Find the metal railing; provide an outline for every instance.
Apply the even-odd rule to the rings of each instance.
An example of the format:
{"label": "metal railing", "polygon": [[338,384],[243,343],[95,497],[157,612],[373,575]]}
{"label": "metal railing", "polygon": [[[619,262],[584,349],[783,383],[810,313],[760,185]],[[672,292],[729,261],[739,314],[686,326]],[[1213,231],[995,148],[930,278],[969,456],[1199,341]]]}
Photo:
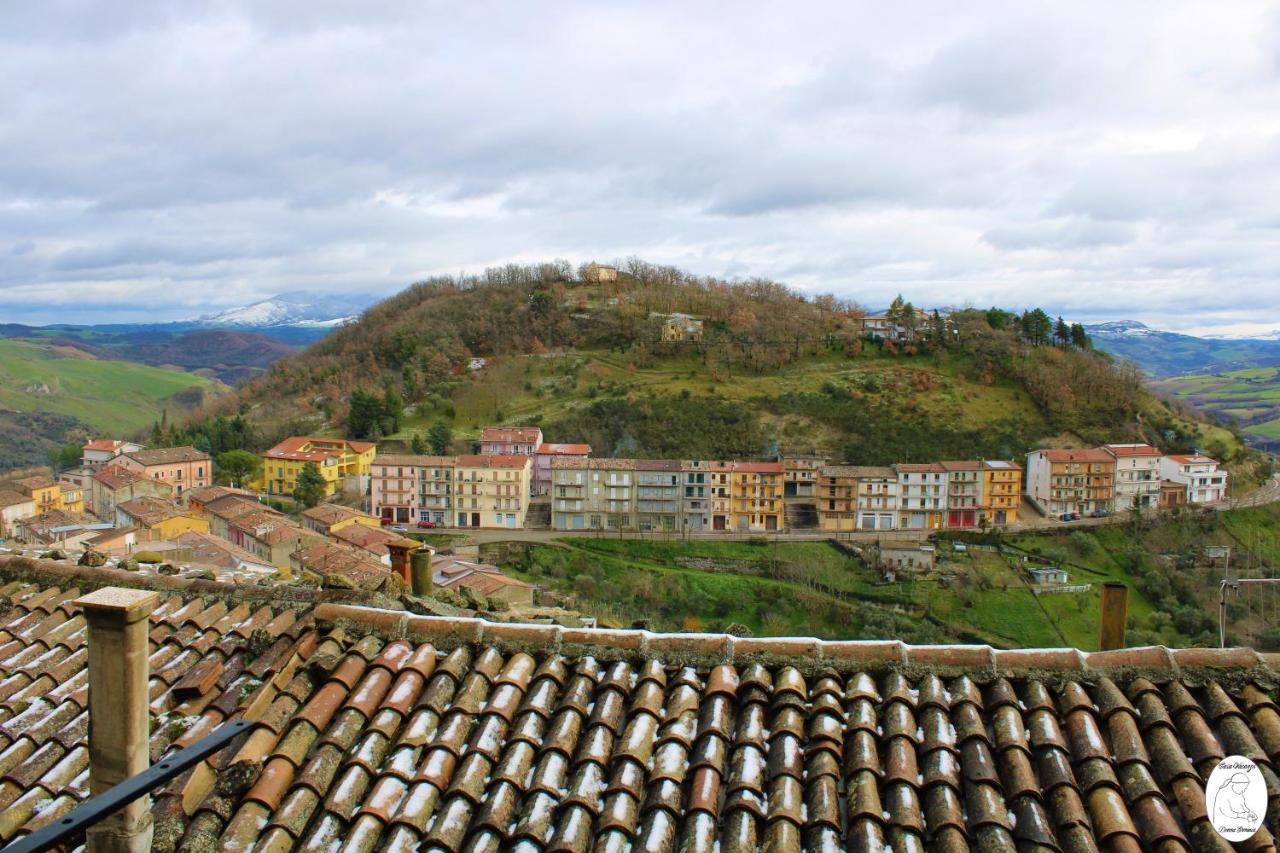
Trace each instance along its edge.
{"label": "metal railing", "polygon": [[258,724],[244,719],[224,724],[209,735],[188,747],[176,751],[144,771],[85,801],[60,818],[37,831],[16,839],[1,849],[0,853],[31,853],[50,849],[80,834],[133,801],[157,789],[203,760],[223,749],[233,738],[251,731]]}

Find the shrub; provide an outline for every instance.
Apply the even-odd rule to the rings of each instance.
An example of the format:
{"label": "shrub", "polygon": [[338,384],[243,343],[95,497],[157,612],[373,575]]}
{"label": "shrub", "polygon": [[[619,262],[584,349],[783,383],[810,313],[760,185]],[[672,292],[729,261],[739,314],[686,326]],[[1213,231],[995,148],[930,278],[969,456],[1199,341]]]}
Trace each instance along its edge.
{"label": "shrub", "polygon": [[162,555],[153,551],[142,551],[134,554],[133,559],[140,563],[154,564],[161,563],[163,559]]}

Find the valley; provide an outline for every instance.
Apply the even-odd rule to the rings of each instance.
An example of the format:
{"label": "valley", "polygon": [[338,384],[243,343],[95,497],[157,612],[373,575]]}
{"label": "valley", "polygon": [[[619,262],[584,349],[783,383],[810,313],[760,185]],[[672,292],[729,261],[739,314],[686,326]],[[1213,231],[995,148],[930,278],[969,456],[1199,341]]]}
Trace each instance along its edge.
{"label": "valley", "polygon": [[1273,451],[1280,450],[1280,367],[1255,367],[1212,373],[1196,373],[1163,378],[1151,382],[1154,390],[1203,411],[1238,424],[1243,435],[1258,447]]}
{"label": "valley", "polygon": [[11,436],[11,441],[0,440],[0,470],[34,462],[21,446],[44,439],[50,446],[86,438],[89,434],[132,435],[145,431],[164,412],[176,419],[229,390],[223,383],[190,373],[112,359],[99,359],[76,348],[0,338],[0,420],[7,425],[0,433]]}

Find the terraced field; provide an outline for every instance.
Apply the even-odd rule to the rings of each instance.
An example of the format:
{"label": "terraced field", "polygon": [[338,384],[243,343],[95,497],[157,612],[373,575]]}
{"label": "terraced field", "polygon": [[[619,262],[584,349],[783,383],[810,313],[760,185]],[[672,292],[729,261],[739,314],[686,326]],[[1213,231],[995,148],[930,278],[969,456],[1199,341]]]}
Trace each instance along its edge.
{"label": "terraced field", "polygon": [[1199,408],[1239,422],[1246,436],[1260,446],[1275,448],[1280,446],[1280,367],[1258,367],[1218,373],[1172,377],[1154,382],[1153,387],[1156,391],[1186,402]]}

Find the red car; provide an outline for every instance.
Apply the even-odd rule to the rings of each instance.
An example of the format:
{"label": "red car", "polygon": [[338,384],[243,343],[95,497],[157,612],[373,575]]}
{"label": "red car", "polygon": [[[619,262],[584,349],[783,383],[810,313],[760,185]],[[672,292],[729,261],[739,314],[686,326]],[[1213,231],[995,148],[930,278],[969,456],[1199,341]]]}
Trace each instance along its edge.
{"label": "red car", "polygon": [[426,520],[417,522],[417,527],[421,529],[433,529],[436,527],[436,523],[432,521],[424,521]]}

